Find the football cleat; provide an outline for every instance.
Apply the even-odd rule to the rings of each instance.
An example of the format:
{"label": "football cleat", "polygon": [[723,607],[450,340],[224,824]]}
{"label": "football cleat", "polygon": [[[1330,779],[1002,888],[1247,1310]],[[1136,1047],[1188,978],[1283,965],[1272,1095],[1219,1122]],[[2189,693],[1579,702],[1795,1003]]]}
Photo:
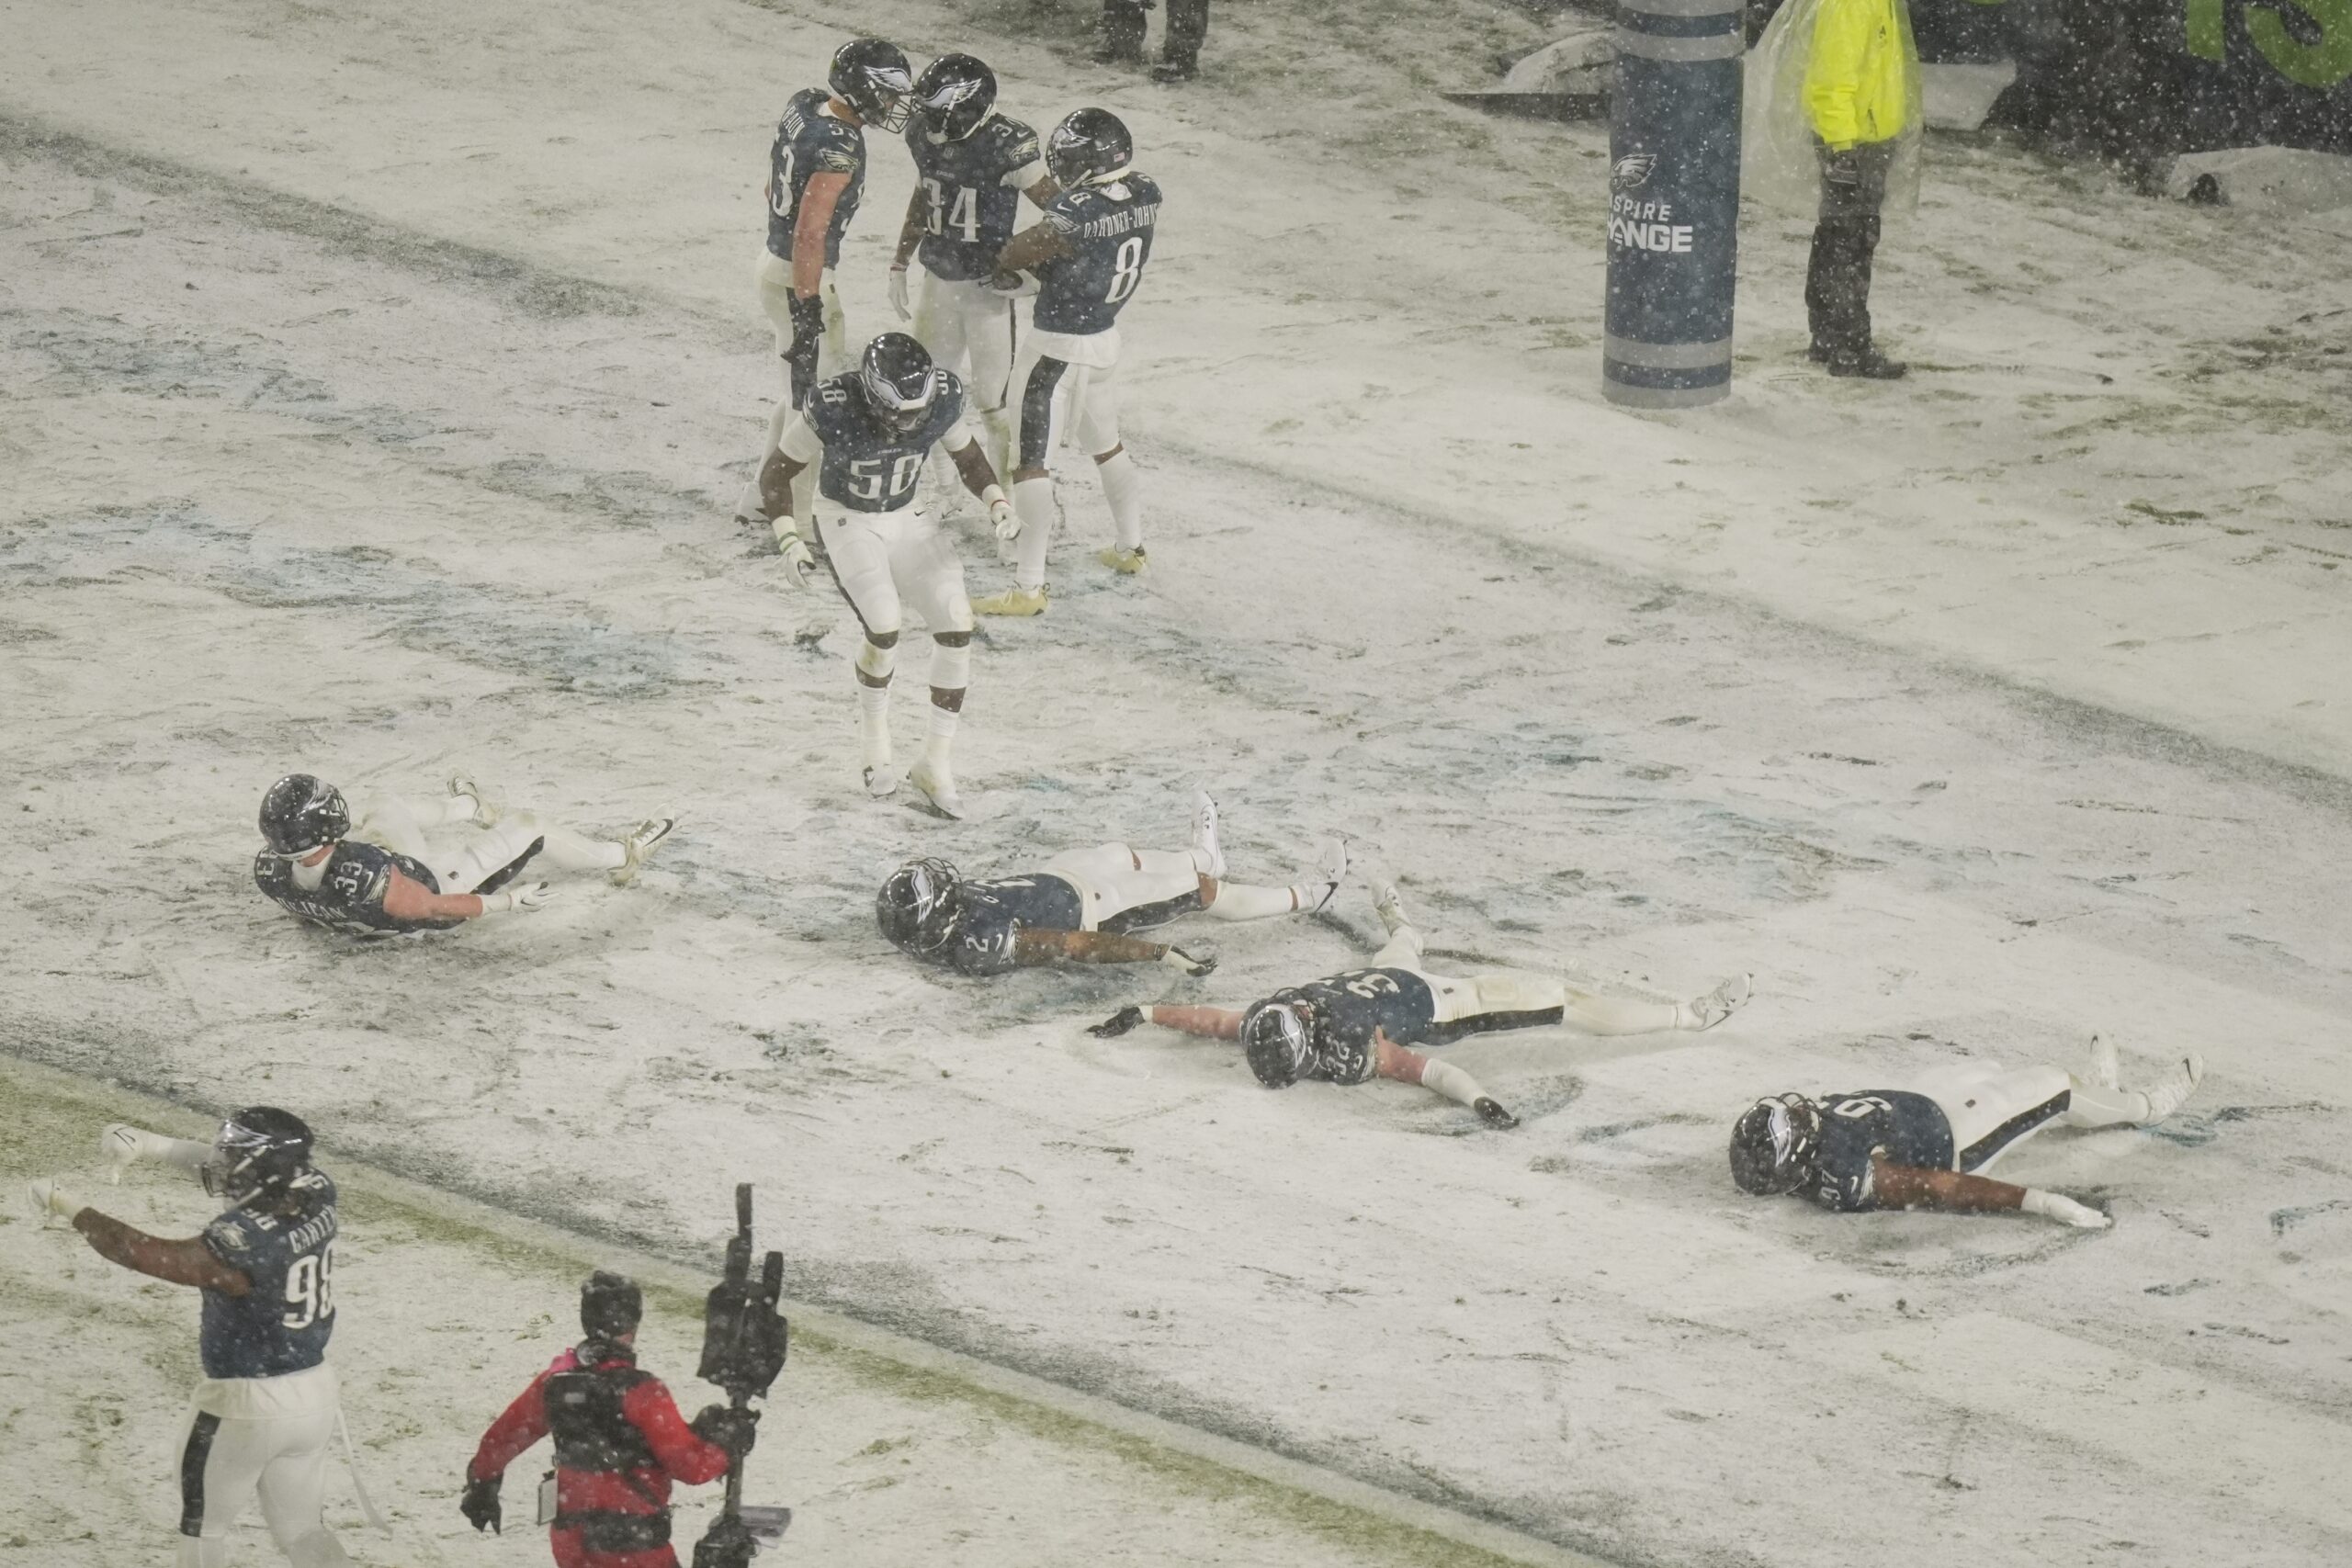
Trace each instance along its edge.
{"label": "football cleat", "polygon": [[[1311,902],[1302,901],[1301,912],[1310,914],[1319,913],[1330,904],[1345,879],[1350,859],[1344,840],[1336,837],[1329,841],[1317,867],[1318,876],[1301,890],[1313,898]],[[1388,897],[1394,899],[1395,890],[1391,887],[1385,890]],[[1400,907],[1397,910],[1397,924],[1403,923]],[[1387,927],[1393,935],[1396,925]]]}
{"label": "football cleat", "polygon": [[2111,1037],[2104,1034],[2095,1034],[2090,1041],[2087,1079],[2094,1086],[2114,1090],[2120,1088],[2120,1057],[2117,1046]]}
{"label": "football cleat", "polygon": [[1048,607],[1048,589],[1042,585],[1035,589],[1025,589],[1016,586],[1001,594],[985,597],[972,602],[972,610],[978,615],[1023,618],[1043,615]]}
{"label": "football cleat", "polygon": [[2143,1092],[2148,1107],[2141,1124],[2148,1125],[2162,1122],[2176,1111],[2200,1082],[2206,1066],[2202,1055],[2192,1053],[2182,1059],[2171,1074]]}
{"label": "football cleat", "polygon": [[1129,549],[1113,545],[1097,552],[1097,559],[1107,568],[1121,574],[1133,575],[1142,573],[1148,563],[1147,551],[1141,545]]}
{"label": "football cleat", "polygon": [[673,814],[650,818],[639,824],[622,841],[625,856],[623,864],[609,874],[614,886],[628,886],[660,843],[674,830],[677,819]]}
{"label": "football cleat", "polygon": [[1401,897],[1394,883],[1383,886],[1375,895],[1375,911],[1387,932],[1392,936],[1408,923],[1401,904]]}
{"label": "football cleat", "polygon": [[1686,1003],[1678,1004],[1678,1027],[1696,1032],[1712,1029],[1747,1003],[1753,993],[1753,974],[1743,973],[1727,979],[1705,994]]}
{"label": "football cleat", "polygon": [[1196,871],[1213,879],[1222,879],[1227,871],[1219,840],[1219,814],[1216,801],[1204,790],[1195,790],[1192,843]]}
{"label": "football cleat", "polygon": [[908,781],[941,815],[959,820],[963,816],[963,803],[952,773],[944,762],[935,762],[927,758],[916,764],[908,774]]}
{"label": "football cleat", "polygon": [[895,794],[900,781],[899,774],[888,761],[877,764],[867,763],[862,770],[863,784],[870,798],[884,799]]}
{"label": "football cleat", "polygon": [[466,773],[458,773],[451,775],[446,783],[450,796],[470,800],[472,804],[472,820],[477,826],[487,827],[495,825],[503,817],[503,807],[492,796],[484,792],[476,781]]}

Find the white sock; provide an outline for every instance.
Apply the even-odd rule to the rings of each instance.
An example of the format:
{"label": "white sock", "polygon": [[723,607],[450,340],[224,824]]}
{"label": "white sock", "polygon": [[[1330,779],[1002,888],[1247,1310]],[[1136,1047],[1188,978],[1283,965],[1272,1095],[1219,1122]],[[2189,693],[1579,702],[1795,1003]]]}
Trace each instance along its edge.
{"label": "white sock", "polygon": [[1139,548],[1142,542],[1139,508],[1139,475],[1131,458],[1123,449],[1098,466],[1098,472],[1112,514],[1117,545],[1123,549]]}
{"label": "white sock", "polygon": [[859,726],[863,765],[877,767],[887,766],[892,759],[888,717],[890,692],[888,685],[875,686],[861,682],[858,687]]}
{"label": "white sock", "polygon": [[588,838],[530,813],[510,813],[493,829],[486,830],[481,842],[485,849],[494,843],[500,847],[489,851],[493,863],[485,867],[485,873],[505,863],[533,839],[543,840],[542,849],[532,863],[566,871],[615,870],[626,863],[626,847],[615,840]]}
{"label": "white sock", "polygon": [[2070,1075],[2069,1108],[2060,1118],[2064,1125],[2085,1128],[2143,1123],[2147,1120],[2149,1105],[2145,1092],[2099,1087]]}
{"label": "white sock", "polygon": [[1319,893],[1306,894],[1292,887],[1272,887],[1219,881],[1215,898],[1206,905],[1205,913],[1215,919],[1232,921],[1254,920],[1287,915],[1309,905]]}
{"label": "white sock", "polygon": [[952,743],[960,721],[960,714],[934,704],[929,708],[929,722],[925,748],[925,762],[935,772],[947,773]]}
{"label": "white sock", "polygon": [[1018,543],[1016,580],[1020,587],[1034,591],[1045,584],[1046,558],[1056,514],[1050,477],[1017,481],[1012,488],[1012,500],[1023,528]]}

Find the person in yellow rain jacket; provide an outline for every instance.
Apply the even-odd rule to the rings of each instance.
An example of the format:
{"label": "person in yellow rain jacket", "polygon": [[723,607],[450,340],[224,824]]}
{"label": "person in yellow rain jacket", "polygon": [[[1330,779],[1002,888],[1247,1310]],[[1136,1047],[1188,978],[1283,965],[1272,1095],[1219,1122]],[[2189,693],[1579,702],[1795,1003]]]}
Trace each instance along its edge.
{"label": "person in yellow rain jacket", "polygon": [[1915,139],[1919,121],[1919,66],[1905,0],[1819,0],[1804,71],[1802,96],[1820,166],[1822,196],[1808,269],[1806,300],[1812,337],[1810,357],[1826,364],[1832,375],[1887,379],[1903,376],[1906,367],[1883,355],[1874,344],[1868,299],[1889,175],[1899,149]]}

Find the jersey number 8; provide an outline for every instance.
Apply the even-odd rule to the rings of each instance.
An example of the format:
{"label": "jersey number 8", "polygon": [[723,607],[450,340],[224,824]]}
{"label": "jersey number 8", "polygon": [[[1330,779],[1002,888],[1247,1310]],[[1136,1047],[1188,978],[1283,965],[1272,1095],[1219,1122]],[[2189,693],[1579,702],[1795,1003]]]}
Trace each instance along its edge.
{"label": "jersey number 8", "polygon": [[291,1331],[305,1328],[334,1314],[334,1309],[332,1278],[332,1244],[314,1254],[304,1254],[294,1261],[286,1277],[285,1298],[288,1309],[281,1319],[284,1326]]}
{"label": "jersey number 8", "polygon": [[[852,493],[858,499],[872,502],[904,495],[913,487],[920,474],[923,453],[900,454],[894,459],[877,457],[855,460],[847,465]],[[889,465],[888,473],[883,472],[886,463]]]}
{"label": "jersey number 8", "polygon": [[1117,304],[1132,294],[1139,282],[1143,263],[1143,238],[1136,236],[1123,241],[1115,253],[1114,272],[1104,303]]}

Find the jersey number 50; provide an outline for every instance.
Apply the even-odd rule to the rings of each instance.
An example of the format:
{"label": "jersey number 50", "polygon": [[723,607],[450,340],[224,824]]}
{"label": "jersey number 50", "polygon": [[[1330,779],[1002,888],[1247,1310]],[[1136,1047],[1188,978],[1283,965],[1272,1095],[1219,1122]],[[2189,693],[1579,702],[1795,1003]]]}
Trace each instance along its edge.
{"label": "jersey number 50", "polygon": [[300,1330],[334,1314],[332,1278],[332,1244],[314,1254],[304,1254],[294,1261],[286,1277],[285,1296],[287,1309],[282,1318],[283,1326],[290,1330]]}
{"label": "jersey number 50", "polygon": [[857,499],[872,502],[900,496],[911,490],[920,474],[923,453],[901,454],[894,459],[877,457],[854,460],[848,465],[849,487]]}

